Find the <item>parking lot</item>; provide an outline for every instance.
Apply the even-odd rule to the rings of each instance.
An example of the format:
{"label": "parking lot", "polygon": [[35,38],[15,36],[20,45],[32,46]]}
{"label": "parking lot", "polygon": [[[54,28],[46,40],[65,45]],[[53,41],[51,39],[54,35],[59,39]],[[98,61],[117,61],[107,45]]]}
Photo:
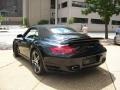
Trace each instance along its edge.
{"label": "parking lot", "polygon": [[91,70],[86,70],[82,71],[79,73],[75,73],[71,74],[67,73],[48,73],[42,76],[38,76],[33,73],[30,63],[22,58],[14,58],[13,55],[12,50],[1,50],[0,53],[0,89],[3,90],[43,90],[117,90],[115,89],[120,90],[120,64],[119,66],[120,60],[119,62],[120,54],[119,56],[120,46],[106,45],[107,51],[108,49],[107,55],[107,59],[106,63],[95,69]]}

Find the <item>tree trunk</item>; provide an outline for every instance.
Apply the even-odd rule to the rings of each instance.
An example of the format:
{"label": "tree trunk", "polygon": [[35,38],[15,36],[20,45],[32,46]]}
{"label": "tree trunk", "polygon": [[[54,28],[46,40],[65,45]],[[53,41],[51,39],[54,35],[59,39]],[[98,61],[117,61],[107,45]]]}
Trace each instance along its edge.
{"label": "tree trunk", "polygon": [[105,23],[105,39],[108,39],[108,23]]}

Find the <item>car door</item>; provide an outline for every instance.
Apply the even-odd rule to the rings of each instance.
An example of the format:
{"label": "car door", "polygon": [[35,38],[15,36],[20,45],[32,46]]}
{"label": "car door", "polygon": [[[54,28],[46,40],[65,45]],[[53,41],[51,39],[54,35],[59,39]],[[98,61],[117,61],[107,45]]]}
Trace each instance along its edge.
{"label": "car door", "polygon": [[25,57],[30,58],[30,49],[31,45],[36,38],[37,40],[38,36],[39,38],[38,31],[36,28],[32,28],[28,30],[27,33],[26,32],[23,38],[23,40],[21,40],[19,47],[20,53],[25,56]]}

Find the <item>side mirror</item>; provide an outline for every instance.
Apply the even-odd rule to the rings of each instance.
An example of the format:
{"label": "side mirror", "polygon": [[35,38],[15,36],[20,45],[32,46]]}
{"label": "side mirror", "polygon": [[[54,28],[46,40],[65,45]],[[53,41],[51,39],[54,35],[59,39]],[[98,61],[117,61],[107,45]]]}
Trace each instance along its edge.
{"label": "side mirror", "polygon": [[24,35],[21,34],[17,35],[17,38],[22,38],[23,36]]}

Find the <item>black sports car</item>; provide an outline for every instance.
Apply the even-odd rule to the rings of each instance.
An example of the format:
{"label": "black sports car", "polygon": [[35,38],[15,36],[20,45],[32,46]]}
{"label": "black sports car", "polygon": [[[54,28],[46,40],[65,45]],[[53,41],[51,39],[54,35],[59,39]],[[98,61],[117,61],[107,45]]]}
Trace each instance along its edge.
{"label": "black sports car", "polygon": [[91,38],[90,36],[83,34],[77,32],[71,28],[66,26],[56,25],[37,25],[29,28],[23,35],[21,34],[17,35],[17,37],[13,42],[13,49],[14,55],[15,57],[20,56],[22,56],[30,61],[32,65],[33,69],[36,74],[42,74],[47,71],[53,70],[54,71],[62,71],[75,72],[80,70],[84,68],[95,67],[105,62],[106,58],[106,49],[100,44],[98,39],[96,38]]}

